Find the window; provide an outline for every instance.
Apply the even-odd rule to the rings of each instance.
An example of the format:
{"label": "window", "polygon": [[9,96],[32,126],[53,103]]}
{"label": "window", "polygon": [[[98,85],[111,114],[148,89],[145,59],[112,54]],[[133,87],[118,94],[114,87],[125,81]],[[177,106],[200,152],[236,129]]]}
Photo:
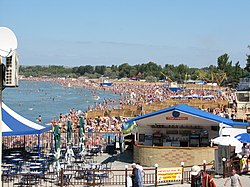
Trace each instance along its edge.
{"label": "window", "polygon": [[139,134],[139,142],[145,142],[145,134]]}

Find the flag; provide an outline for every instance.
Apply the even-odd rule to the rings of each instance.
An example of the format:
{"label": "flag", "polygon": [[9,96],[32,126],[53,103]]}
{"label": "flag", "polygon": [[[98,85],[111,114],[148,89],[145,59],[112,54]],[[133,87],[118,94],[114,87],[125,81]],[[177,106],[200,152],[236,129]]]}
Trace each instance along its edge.
{"label": "flag", "polygon": [[124,135],[125,135],[132,133],[135,129],[136,131],[137,126],[135,121],[126,121],[128,122],[124,122],[122,125],[122,131]]}

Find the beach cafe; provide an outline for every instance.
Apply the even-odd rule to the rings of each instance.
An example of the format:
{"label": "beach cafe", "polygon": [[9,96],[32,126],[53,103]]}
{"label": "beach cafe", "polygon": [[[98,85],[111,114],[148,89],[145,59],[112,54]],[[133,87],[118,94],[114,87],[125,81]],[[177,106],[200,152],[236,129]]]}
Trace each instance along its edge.
{"label": "beach cafe", "polygon": [[156,111],[142,116],[138,116],[127,121],[122,125],[124,136],[134,134],[133,158],[135,162],[140,162],[142,165],[151,166],[157,161],[159,165],[166,167],[176,166],[183,162],[187,165],[200,164],[204,159],[208,163],[215,160],[215,150],[219,148],[216,146],[210,146],[211,140],[219,136],[220,126],[235,127],[245,129],[248,125],[248,123],[236,122],[190,106],[183,104],[172,106],[172,107]]}

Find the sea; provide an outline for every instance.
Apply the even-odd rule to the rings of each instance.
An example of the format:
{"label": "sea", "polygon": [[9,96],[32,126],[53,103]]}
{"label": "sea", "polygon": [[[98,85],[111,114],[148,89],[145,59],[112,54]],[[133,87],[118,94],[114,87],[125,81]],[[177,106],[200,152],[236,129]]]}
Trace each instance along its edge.
{"label": "sea", "polygon": [[52,82],[23,81],[19,81],[19,87],[13,88],[5,88],[3,92],[3,102],[13,110],[24,117],[34,122],[38,116],[41,115],[43,123],[50,123],[52,119],[58,119],[60,114],[67,114],[73,108],[77,110],[86,111],[88,106],[96,103],[103,102],[105,98],[116,98],[117,102],[119,100],[119,96],[107,91],[99,90],[94,94],[100,97],[98,98],[94,96],[91,89],[80,88],[66,87],[60,84]]}

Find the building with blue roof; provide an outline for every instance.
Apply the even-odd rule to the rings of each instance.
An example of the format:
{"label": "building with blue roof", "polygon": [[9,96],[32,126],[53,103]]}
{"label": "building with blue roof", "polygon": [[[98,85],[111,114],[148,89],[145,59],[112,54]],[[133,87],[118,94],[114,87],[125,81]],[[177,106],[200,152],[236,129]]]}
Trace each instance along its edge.
{"label": "building with blue roof", "polygon": [[[158,160],[165,166],[174,166],[179,165],[179,162],[186,162],[192,164],[200,164],[202,160],[213,161],[216,147],[210,147],[210,140],[219,136],[220,126],[227,127],[235,127],[243,129],[247,129],[248,123],[236,122],[230,119],[218,116],[184,104],[180,104],[141,116],[138,116],[129,120],[122,125],[124,135],[133,133],[135,138],[134,155],[134,161],[137,161],[146,165],[151,165],[149,160],[153,161]],[[176,160],[176,155],[183,158]],[[197,156],[198,151],[201,155]]]}

